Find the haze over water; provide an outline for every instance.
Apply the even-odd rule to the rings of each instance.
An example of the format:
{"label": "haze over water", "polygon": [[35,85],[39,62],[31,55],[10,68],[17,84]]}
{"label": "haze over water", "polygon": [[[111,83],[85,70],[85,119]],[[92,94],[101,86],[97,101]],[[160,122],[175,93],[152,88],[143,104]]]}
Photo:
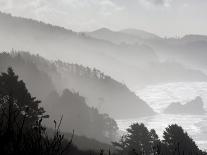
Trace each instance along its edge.
{"label": "haze over water", "polygon": [[199,96],[201,97],[204,103],[204,108],[207,109],[207,82],[180,82],[178,83],[172,83],[156,85],[148,86],[141,90],[137,90],[136,94],[141,98],[147,102],[157,113],[157,115],[148,117],[144,117],[137,119],[117,120],[118,125],[121,131],[125,131],[131,124],[136,122],[140,123],[144,123],[148,128],[156,130],[161,139],[163,132],[168,125],[175,123],[183,127],[185,131],[187,131],[189,135],[193,138],[201,149],[207,149],[207,114],[201,115],[184,115],[164,114],[163,111],[168,105],[175,102],[179,102],[183,104],[192,100]]}

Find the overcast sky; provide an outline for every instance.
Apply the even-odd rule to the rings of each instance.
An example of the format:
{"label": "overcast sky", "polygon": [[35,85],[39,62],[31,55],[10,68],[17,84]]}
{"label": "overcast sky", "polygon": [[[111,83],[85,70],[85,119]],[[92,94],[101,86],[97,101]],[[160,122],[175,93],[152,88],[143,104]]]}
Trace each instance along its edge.
{"label": "overcast sky", "polygon": [[203,34],[207,35],[207,0],[0,0],[0,10],[4,12],[12,13],[13,15],[36,19],[49,23],[66,27],[75,31],[89,31],[104,27],[116,30],[127,28],[135,28],[144,30],[158,34],[162,36],[180,36],[186,34]]}

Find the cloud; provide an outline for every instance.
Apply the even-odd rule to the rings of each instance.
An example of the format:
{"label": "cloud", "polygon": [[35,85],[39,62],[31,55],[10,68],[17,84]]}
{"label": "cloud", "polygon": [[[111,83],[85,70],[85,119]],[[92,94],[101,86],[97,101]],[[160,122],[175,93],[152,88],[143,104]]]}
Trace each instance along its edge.
{"label": "cloud", "polygon": [[107,18],[111,18],[111,17],[116,15],[120,12],[124,10],[124,8],[117,3],[116,3],[112,0],[0,0],[0,10],[5,12],[12,13],[13,15],[26,17],[28,18],[32,18],[45,21],[54,24],[63,25],[61,26],[69,27],[69,29],[71,25],[75,25],[71,28],[74,28],[76,24],[77,25],[76,27],[88,25],[100,25],[101,20],[103,21]]}

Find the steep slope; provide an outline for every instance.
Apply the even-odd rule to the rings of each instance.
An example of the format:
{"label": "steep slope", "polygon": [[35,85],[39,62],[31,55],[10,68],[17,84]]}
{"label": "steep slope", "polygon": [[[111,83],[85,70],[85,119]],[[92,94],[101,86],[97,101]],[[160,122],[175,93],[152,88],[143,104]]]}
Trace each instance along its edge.
{"label": "steep slope", "polygon": [[[7,64],[3,66],[4,70],[7,66],[15,66],[18,70],[18,64],[22,62],[28,62],[36,66],[38,70],[47,74],[52,80],[52,82],[56,90],[60,93],[65,89],[69,89],[80,93],[80,95],[86,97],[86,103],[91,107],[96,107],[100,112],[108,114],[114,118],[136,118],[136,117],[152,115],[154,114],[153,110],[142,100],[139,98],[124,85],[116,81],[110,77],[105,75],[98,70],[84,67],[80,65],[66,63],[59,61],[52,62],[45,59],[39,56],[30,55],[29,53],[16,53],[14,52],[10,55],[6,53],[6,56],[10,58],[10,61],[4,58],[4,53],[0,58],[5,61],[1,61],[2,64]],[[28,72],[17,72],[21,75]],[[44,88],[44,84],[41,80],[41,87]],[[22,71],[24,71],[24,67],[31,68],[28,66],[23,66]],[[29,82],[30,78],[24,80]],[[39,88],[38,87],[38,82],[35,87]],[[22,59],[18,59],[19,56]]]}

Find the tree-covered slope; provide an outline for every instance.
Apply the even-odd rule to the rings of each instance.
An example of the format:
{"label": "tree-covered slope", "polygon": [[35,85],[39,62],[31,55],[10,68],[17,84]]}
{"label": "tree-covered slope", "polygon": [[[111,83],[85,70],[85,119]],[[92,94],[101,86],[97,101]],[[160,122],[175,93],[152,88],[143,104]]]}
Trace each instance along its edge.
{"label": "tree-covered slope", "polygon": [[[87,67],[81,66],[81,65],[65,63],[61,61],[50,61],[43,58],[43,57],[31,55],[28,53],[21,52],[19,53],[14,52],[10,54],[6,53],[2,53],[0,56],[2,65],[2,72],[9,66],[14,66],[14,68],[21,77],[27,81],[26,83],[31,83],[30,86],[34,85],[38,90],[30,90],[38,93],[42,96],[44,94],[48,94],[53,90],[57,91],[61,94],[64,89],[69,89],[79,93],[82,97],[83,95],[86,99],[86,103],[91,107],[97,108],[100,112],[109,114],[112,118],[134,118],[142,116],[146,116],[154,114],[153,110],[142,100],[138,97],[123,84],[113,79],[109,76],[104,75],[103,73],[98,70]],[[34,77],[39,76],[43,73],[47,78],[45,81],[40,79]],[[33,75],[33,70],[30,66],[35,67],[41,74],[35,73],[37,74]],[[37,85],[40,81],[41,86]],[[27,70],[23,71],[25,67]],[[43,97],[45,98],[48,96],[46,95]],[[27,72],[28,69],[31,72]],[[48,84],[49,80],[51,82]],[[32,72],[32,74],[29,73]],[[54,87],[54,89],[51,88]]]}

